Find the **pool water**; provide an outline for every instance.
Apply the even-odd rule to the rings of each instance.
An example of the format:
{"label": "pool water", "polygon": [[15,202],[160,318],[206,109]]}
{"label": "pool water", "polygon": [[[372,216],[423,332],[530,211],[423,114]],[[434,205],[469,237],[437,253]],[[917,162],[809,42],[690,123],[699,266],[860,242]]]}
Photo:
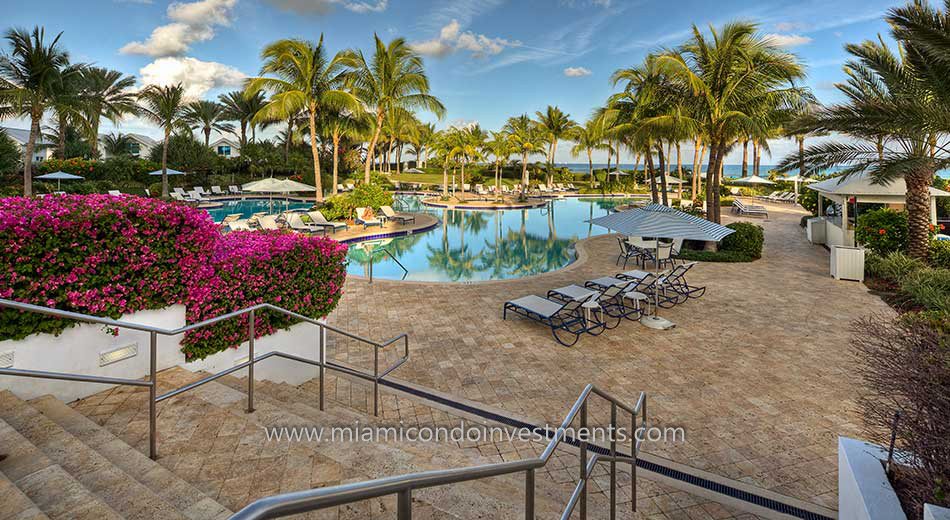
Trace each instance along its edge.
{"label": "pool water", "polygon": [[242,218],[249,218],[252,214],[260,212],[278,213],[283,211],[297,209],[309,209],[314,204],[303,202],[287,202],[282,199],[274,199],[272,202],[267,199],[250,199],[244,200],[222,201],[223,206],[216,208],[205,208],[215,222],[221,222],[228,214],[242,214]]}
{"label": "pool water", "polygon": [[[370,260],[372,256],[374,278],[426,281],[476,281],[509,279],[538,274],[562,268],[575,259],[573,245],[577,240],[607,233],[605,228],[588,224],[586,220],[605,215],[611,207],[631,201],[623,198],[576,198],[554,199],[545,207],[531,209],[478,211],[431,208],[422,205],[418,196],[400,196],[399,208],[405,211],[427,212],[441,220],[435,229],[410,235],[350,244],[348,273],[368,277]],[[388,254],[395,257],[406,267],[407,274]]]}

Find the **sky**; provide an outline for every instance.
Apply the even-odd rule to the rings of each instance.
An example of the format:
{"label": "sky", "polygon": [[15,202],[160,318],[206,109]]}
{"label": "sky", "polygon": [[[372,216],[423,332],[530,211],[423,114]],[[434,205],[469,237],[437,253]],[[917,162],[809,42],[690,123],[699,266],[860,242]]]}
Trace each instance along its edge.
{"label": "sky", "polygon": [[[581,123],[616,90],[608,79],[615,70],[639,64],[648,52],[678,45],[689,36],[693,23],[703,30],[737,19],[757,23],[761,32],[800,57],[808,72],[807,83],[823,104],[842,100],[833,83],[843,80],[844,44],[874,38],[888,30],[882,18],[888,8],[901,3],[876,0],[754,0],[686,1],[560,0],[541,1],[467,0],[441,1],[401,0],[201,0],[174,2],[159,0],[46,0],[39,2],[0,0],[4,14],[1,28],[44,26],[48,34],[60,33],[72,60],[115,69],[136,77],[140,85],[183,82],[190,96],[208,98],[238,87],[246,77],[258,74],[260,49],[271,41],[290,37],[317,40],[322,33],[331,53],[352,47],[370,51],[374,32],[386,41],[403,36],[424,58],[432,92],[448,109],[442,121],[427,113],[420,118],[437,122],[439,128],[476,122],[486,129],[498,129],[508,117],[556,105]],[[142,120],[130,117],[116,126],[106,122],[102,130],[142,133],[158,137],[161,132]],[[762,164],[773,164],[796,147],[790,139],[771,142],[772,158],[765,157]],[[560,144],[556,162],[585,162],[587,157],[571,158],[569,143]],[[729,164],[741,162],[741,152],[735,151],[726,159]],[[684,147],[685,161],[691,162],[692,150]],[[606,161],[600,152],[594,162]],[[9,125],[25,127],[21,121]]]}

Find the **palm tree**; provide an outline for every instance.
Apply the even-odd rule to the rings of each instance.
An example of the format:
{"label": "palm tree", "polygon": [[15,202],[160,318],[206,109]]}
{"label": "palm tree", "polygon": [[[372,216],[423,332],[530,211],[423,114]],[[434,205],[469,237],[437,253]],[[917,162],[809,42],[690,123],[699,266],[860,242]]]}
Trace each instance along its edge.
{"label": "palm tree", "polygon": [[32,196],[32,164],[37,139],[40,134],[40,126],[43,117],[57,93],[70,78],[80,73],[81,67],[77,65],[70,65],[68,53],[59,47],[60,32],[48,45],[45,40],[45,30],[36,26],[30,33],[23,29],[12,29],[6,33],[5,38],[10,46],[10,52],[0,57],[0,79],[3,83],[3,88],[0,92],[0,98],[9,100],[9,110],[30,119],[30,133],[26,144],[23,163],[24,173],[24,196]]}
{"label": "palm tree", "polygon": [[130,147],[134,142],[131,137],[120,133],[111,133],[103,138],[103,145],[105,153],[110,157],[114,157],[126,155],[131,155]]}
{"label": "palm tree", "polygon": [[790,109],[808,99],[808,90],[793,83],[804,76],[804,70],[794,55],[782,51],[772,41],[756,35],[757,25],[740,22],[727,24],[720,29],[711,28],[711,40],[694,25],[692,38],[677,50],[663,53],[657,56],[658,66],[684,88],[688,88],[694,102],[690,112],[698,133],[702,134],[708,145],[709,155],[706,186],[708,207],[707,218],[717,223],[721,221],[719,201],[719,174],[728,146],[739,137],[744,122],[748,121],[759,104]]}
{"label": "palm tree", "polygon": [[908,254],[925,260],[929,255],[930,207],[930,191],[937,170],[950,167],[950,152],[945,144],[950,128],[950,93],[945,86],[950,73],[950,53],[943,47],[933,45],[933,41],[944,42],[950,37],[950,17],[927,4],[915,2],[904,7],[892,9],[886,17],[900,48],[896,54],[881,40],[847,45],[846,50],[853,57],[845,65],[848,82],[836,86],[847,97],[845,102],[819,109],[798,127],[797,131],[836,132],[850,136],[852,140],[811,145],[802,152],[803,161],[796,155],[787,156],[778,167],[786,172],[803,162],[805,174],[835,165],[847,165],[842,176],[866,171],[875,183],[886,184],[902,177],[906,184],[906,207],[908,215]]}
{"label": "palm tree", "polygon": [[582,153],[586,153],[589,165],[589,178],[592,183],[594,179],[593,175],[592,156],[593,151],[607,149],[607,145],[604,142],[600,121],[593,117],[583,125],[579,125],[574,128],[568,137],[576,143],[571,150],[572,157],[577,157]]}
{"label": "palm tree", "polygon": [[375,115],[375,129],[368,146],[364,172],[364,182],[368,184],[376,146],[387,114],[398,109],[409,111],[416,108],[429,110],[441,118],[446,110],[440,101],[429,93],[429,82],[425,72],[422,59],[406,42],[403,38],[397,38],[386,44],[375,34],[375,48],[372,60],[368,62],[361,51],[351,51],[347,53],[347,63],[355,72],[354,91],[356,95]]}
{"label": "palm tree", "polygon": [[190,102],[186,107],[186,111],[184,117],[185,122],[193,129],[200,129],[204,136],[204,142],[207,148],[210,144],[210,135],[212,130],[220,132],[233,132],[234,126],[224,121],[226,108],[222,105],[213,101],[203,100]]}
{"label": "palm tree", "polygon": [[333,151],[332,182],[331,191],[332,195],[337,195],[339,155],[340,144],[342,139],[354,138],[364,135],[369,131],[371,123],[365,112],[354,112],[344,109],[327,110],[322,113],[320,125],[324,136],[331,140]]}
{"label": "palm tree", "polygon": [[[68,130],[87,127],[88,122],[83,113],[83,97],[81,91],[82,75],[76,74],[64,79],[60,87],[56,90],[50,103],[50,107],[53,113],[55,124],[54,141],[56,142],[55,151],[56,157],[60,159],[66,159],[66,143]],[[97,153],[93,153],[93,158],[97,157]]]}
{"label": "palm tree", "polygon": [[311,152],[313,160],[317,203],[323,200],[320,163],[319,159],[317,119],[322,111],[343,109],[360,110],[359,102],[351,93],[343,88],[345,75],[342,52],[329,59],[321,36],[317,44],[302,40],[279,40],[265,47],[261,54],[264,64],[261,69],[261,76],[249,80],[245,94],[249,98],[266,91],[273,93],[254,120],[283,120],[302,110],[306,111],[309,127]]}
{"label": "palm tree", "polygon": [[133,115],[137,113],[136,95],[130,90],[135,84],[135,77],[127,76],[118,71],[97,67],[86,67],[82,72],[83,96],[88,127],[89,137],[93,157],[98,157],[98,141],[100,121],[103,117],[114,123],[118,122],[126,115]]}
{"label": "palm tree", "polygon": [[246,96],[244,91],[232,91],[219,96],[218,100],[225,108],[224,115],[224,119],[228,121],[238,121],[240,132],[238,135],[240,144],[243,148],[248,142],[247,135],[248,126],[251,129],[253,141],[256,124],[253,121],[265,103],[265,97],[263,93],[258,93],[250,97]]}
{"label": "palm tree", "polygon": [[142,105],[140,109],[142,114],[163,129],[164,134],[162,156],[162,198],[168,198],[169,192],[167,169],[167,160],[169,139],[173,131],[189,129],[185,120],[187,109],[185,101],[183,85],[179,83],[175,85],[165,86],[150,85],[139,93],[138,98]]}
{"label": "palm tree", "polygon": [[508,160],[514,149],[506,133],[502,132],[491,132],[492,139],[486,142],[484,146],[486,153],[490,154],[494,157],[495,175],[495,190],[496,198],[499,198],[501,194],[501,168]]}
{"label": "palm tree", "polygon": [[548,187],[551,187],[553,182],[553,170],[554,158],[559,140],[565,138],[577,124],[566,114],[557,107],[549,105],[544,112],[538,111],[536,114],[538,124],[542,128],[549,143],[547,158],[547,174],[546,183]]}
{"label": "palm tree", "polygon": [[544,146],[544,136],[540,131],[535,123],[525,114],[520,116],[509,118],[502,130],[509,135],[509,140],[513,147],[514,153],[521,154],[522,172],[521,180],[522,188],[522,198],[527,193],[529,180],[527,167],[528,165],[528,157],[533,154],[540,153]]}
{"label": "palm tree", "polygon": [[458,158],[461,166],[461,177],[460,182],[464,196],[465,190],[465,166],[469,160],[476,160],[480,156],[480,152],[485,140],[485,134],[477,124],[467,128],[453,128],[449,131],[447,136],[452,146],[448,152],[449,158]]}

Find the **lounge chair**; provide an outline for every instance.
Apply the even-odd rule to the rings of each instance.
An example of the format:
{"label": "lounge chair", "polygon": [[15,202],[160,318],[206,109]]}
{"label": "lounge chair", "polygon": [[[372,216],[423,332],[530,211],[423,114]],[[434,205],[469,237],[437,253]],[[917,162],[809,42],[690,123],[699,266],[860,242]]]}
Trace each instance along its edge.
{"label": "lounge chair", "polygon": [[337,184],[337,192],[343,192],[347,191],[343,184]]}
{"label": "lounge chair", "polygon": [[240,219],[242,215],[243,214],[228,214],[220,223],[221,226],[227,226],[227,225]]}
{"label": "lounge chair", "polygon": [[122,194],[120,191],[116,190],[108,190],[108,195],[115,196],[121,196]]}
{"label": "lounge chair", "polygon": [[276,216],[272,215],[265,215],[258,218],[257,222],[261,229],[271,231],[275,231],[280,230],[280,226],[278,224]]}
{"label": "lounge chair", "polygon": [[679,302],[681,303],[689,298],[698,298],[703,296],[706,290],[706,286],[698,286],[690,285],[686,280],[686,275],[698,262],[690,262],[676,267],[665,276],[661,277],[660,284],[685,298]]}
{"label": "lounge chair", "polygon": [[415,223],[415,217],[410,214],[401,213],[397,213],[389,206],[381,206],[380,209],[387,220],[392,220],[402,224],[405,224],[411,222]]}
{"label": "lounge chair", "polygon": [[231,194],[238,195],[236,194],[241,194],[241,190],[238,186],[234,185],[229,185],[228,188],[228,192]]}
{"label": "lounge chair", "polygon": [[204,189],[204,188],[200,186],[195,186],[197,187],[194,187],[193,191],[195,191],[202,195],[209,195],[210,193],[205,190]]}
{"label": "lounge chair", "polygon": [[362,224],[364,229],[370,226],[376,225],[377,226],[382,226],[383,223],[382,220],[376,217],[368,218],[364,218],[365,213],[367,208],[363,207],[359,207],[355,209],[355,220],[358,224]]}
{"label": "lounge chair", "polygon": [[740,215],[757,216],[768,218],[768,211],[764,206],[744,203],[741,199],[735,199],[733,203],[733,212]]}
{"label": "lounge chair", "polygon": [[346,185],[347,191],[351,191],[355,190],[355,188],[354,184],[350,183],[347,183]]}
{"label": "lounge chair", "polygon": [[201,193],[196,190],[191,190],[193,191],[188,192],[188,196],[194,201],[201,202],[206,202],[209,200],[201,194]]}
{"label": "lounge chair", "polygon": [[309,223],[304,221],[301,214],[297,212],[288,212],[283,215],[288,227],[294,231],[308,233],[322,232],[326,235],[326,228],[322,226],[319,226],[311,222]]}
{"label": "lounge chair", "polygon": [[228,224],[228,229],[231,231],[248,231],[252,230],[250,225],[248,219],[240,219],[242,220],[237,220]]}
{"label": "lounge chair", "polygon": [[330,228],[331,231],[335,233],[339,229],[347,230],[348,226],[345,222],[335,221],[328,221],[320,211],[310,211],[301,217],[304,222],[307,223],[325,228]]}
{"label": "lounge chair", "polygon": [[211,193],[216,196],[221,196],[225,195],[225,193],[221,188],[221,187],[216,185],[211,187]]}
{"label": "lounge chair", "polygon": [[[557,342],[565,346],[572,346],[577,342],[581,334],[587,332],[589,328],[581,312],[581,307],[584,302],[573,300],[565,303],[554,301],[534,295],[529,295],[505,302],[503,310],[503,319],[506,319],[509,311],[527,318],[541,323],[551,328],[552,334]],[[603,324],[596,324],[597,327],[603,328]]]}
{"label": "lounge chair", "polygon": [[[550,290],[547,294],[547,298],[566,302],[574,300],[579,301],[597,301],[603,314],[599,319],[607,330],[618,327],[622,317],[634,320],[640,318],[640,308],[628,309],[624,303],[623,294],[636,282],[630,281],[620,285],[612,285],[601,291],[576,285],[572,285]],[[596,317],[596,312],[590,314]]]}
{"label": "lounge chair", "polygon": [[612,286],[627,286],[630,281],[614,277],[605,276],[595,279],[586,281],[584,287],[595,289],[599,291],[603,291]]}

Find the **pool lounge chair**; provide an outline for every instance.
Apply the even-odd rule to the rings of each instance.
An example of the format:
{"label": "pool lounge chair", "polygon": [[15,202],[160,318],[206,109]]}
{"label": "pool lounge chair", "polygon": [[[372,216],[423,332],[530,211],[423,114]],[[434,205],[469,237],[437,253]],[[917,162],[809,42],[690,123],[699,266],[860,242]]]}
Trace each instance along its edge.
{"label": "pool lounge chair", "polygon": [[252,229],[249,223],[248,219],[242,219],[231,222],[227,225],[229,231],[251,231]]}
{"label": "pool lounge chair", "polygon": [[240,220],[242,214],[229,214],[220,222],[220,226],[226,226],[235,221]]}
{"label": "pool lounge chair", "polygon": [[639,319],[641,311],[639,307],[629,308],[625,305],[623,295],[630,287],[637,284],[633,280],[621,285],[613,285],[601,291],[574,285],[562,287],[548,291],[547,298],[566,302],[574,300],[579,301],[596,301],[605,315],[598,317],[607,330],[615,328],[619,325],[622,318],[634,320]]}
{"label": "pool lounge chair", "polygon": [[347,183],[346,185],[347,191],[353,191],[355,188],[354,184],[351,183]]}
{"label": "pool lounge chair", "polygon": [[415,223],[415,218],[413,215],[404,213],[398,213],[393,210],[390,206],[381,206],[380,209],[387,220],[392,220],[402,224],[405,224],[411,222]]}
{"label": "pool lounge chair", "polygon": [[732,211],[739,215],[758,216],[768,218],[768,211],[764,206],[744,203],[741,199],[734,199]]}
{"label": "pool lounge chair", "polygon": [[[581,335],[589,330],[588,326],[581,311],[581,307],[584,302],[573,300],[565,303],[554,301],[534,295],[530,295],[505,302],[503,309],[503,319],[507,319],[507,315],[509,311],[550,327],[555,340],[562,345],[571,346],[575,344]],[[599,327],[602,332],[603,325],[598,323],[594,327]]]}
{"label": "pool lounge chair", "polygon": [[209,200],[201,194],[201,193],[196,190],[191,190],[193,191],[188,192],[188,196],[193,200],[199,202],[206,202]]}
{"label": "pool lounge chair", "polygon": [[301,214],[297,212],[288,212],[283,215],[285,221],[290,229],[294,231],[306,233],[314,233],[321,232],[326,235],[326,228],[313,223],[309,223],[304,221]]}
{"label": "pool lounge chair", "polygon": [[348,226],[345,222],[335,221],[328,221],[320,211],[316,210],[317,211],[310,211],[301,217],[304,222],[307,223],[325,228],[329,228],[334,233],[339,229],[347,230]]}
{"label": "pool lounge chair", "polygon": [[120,191],[116,190],[108,190],[107,193],[112,196],[121,196],[122,194]]}
{"label": "pool lounge chair", "polygon": [[235,194],[233,195],[241,194],[241,191],[239,187],[235,185],[230,185],[229,184],[228,189],[229,194]]}
{"label": "pool lounge chair", "polygon": [[660,284],[664,287],[669,289],[682,297],[680,304],[690,298],[700,298],[705,294],[706,286],[700,286],[690,285],[686,279],[686,275],[698,262],[690,262],[676,267],[665,276],[661,277]]}
{"label": "pool lounge chair", "polygon": [[337,184],[337,191],[339,192],[343,192],[347,191],[343,184]]}
{"label": "pool lounge chair", "polygon": [[376,225],[377,226],[382,226],[383,223],[381,219],[375,217],[367,219],[363,217],[367,209],[368,208],[363,207],[359,207],[355,209],[355,220],[358,224],[362,224],[364,229],[370,226]]}
{"label": "pool lounge chair", "polygon": [[218,196],[222,196],[226,194],[225,193],[221,188],[221,187],[216,185],[211,187],[211,191],[212,195]]}
{"label": "pool lounge chair", "polygon": [[280,226],[278,224],[276,216],[272,215],[265,215],[260,217],[257,221],[260,228],[264,230],[273,231],[280,230]]}

